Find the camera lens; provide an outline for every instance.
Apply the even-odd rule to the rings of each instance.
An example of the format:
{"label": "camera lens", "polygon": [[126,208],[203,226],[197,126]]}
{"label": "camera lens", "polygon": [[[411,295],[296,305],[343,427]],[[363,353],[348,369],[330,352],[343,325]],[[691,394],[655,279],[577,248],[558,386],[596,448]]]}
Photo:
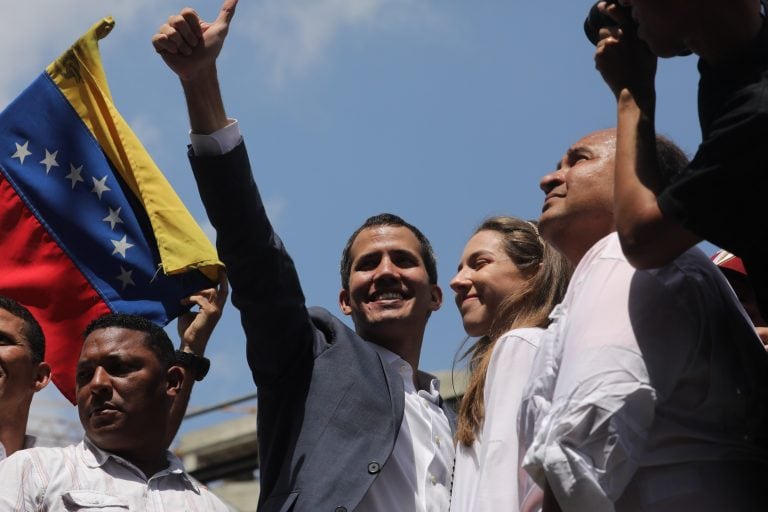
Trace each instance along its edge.
{"label": "camera lens", "polygon": [[[617,26],[617,22],[607,15],[602,13],[598,8],[599,1],[592,6],[584,23],[584,30],[587,37],[592,44],[597,45],[599,41],[599,32],[601,28]],[[605,0],[606,5],[614,4],[617,0]]]}

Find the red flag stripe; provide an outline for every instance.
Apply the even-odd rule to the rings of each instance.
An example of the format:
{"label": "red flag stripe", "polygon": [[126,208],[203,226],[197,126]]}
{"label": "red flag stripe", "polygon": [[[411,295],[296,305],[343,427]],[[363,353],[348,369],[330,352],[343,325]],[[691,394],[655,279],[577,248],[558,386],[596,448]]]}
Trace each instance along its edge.
{"label": "red flag stripe", "polygon": [[[89,322],[111,311],[80,271],[60,248],[21,199],[7,180],[0,174],[0,228],[0,294],[8,296],[25,305],[40,323],[46,337],[46,360],[52,366],[54,383],[70,401],[74,403],[75,376],[74,371],[80,352],[82,332]],[[40,243],[30,243],[31,239]]]}

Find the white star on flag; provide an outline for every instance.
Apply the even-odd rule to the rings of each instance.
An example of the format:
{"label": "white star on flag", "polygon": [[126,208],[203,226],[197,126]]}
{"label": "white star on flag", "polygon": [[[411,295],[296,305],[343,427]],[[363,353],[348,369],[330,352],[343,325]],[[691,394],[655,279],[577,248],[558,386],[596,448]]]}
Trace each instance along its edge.
{"label": "white star on flag", "polygon": [[92,176],[93,186],[92,192],[96,193],[100,200],[103,192],[112,190],[105,184],[107,177],[105,175],[102,179],[98,180]]}
{"label": "white star on flag", "polygon": [[133,270],[127,270],[121,266],[120,267],[121,273],[115,278],[122,283],[122,289],[124,290],[127,286],[131,285],[135,286],[135,283],[132,278],[132,274]]}
{"label": "white star on flag", "polygon": [[123,221],[119,215],[122,207],[118,207],[116,211],[111,208],[107,208],[109,209],[109,215],[102,219],[104,221],[110,223],[111,230],[114,230],[116,223],[123,223]]}
{"label": "white star on flag", "polygon": [[72,164],[70,164],[70,172],[65,178],[71,181],[73,190],[77,182],[85,182],[81,175],[82,170],[83,166],[76,167]]}
{"label": "white star on flag", "polygon": [[60,167],[56,159],[58,150],[51,153],[46,149],[45,152],[45,158],[38,163],[45,164],[46,170],[46,174],[48,174],[52,167]]}
{"label": "white star on flag", "polygon": [[135,245],[127,242],[127,234],[122,239],[118,241],[115,240],[111,240],[114,246],[113,255],[118,253],[124,258],[126,258],[126,250]]}
{"label": "white star on flag", "polygon": [[24,141],[26,142],[22,145],[17,144],[19,143],[15,143],[16,148],[16,152],[12,156],[11,158],[18,158],[21,164],[23,164],[26,157],[32,154],[28,149],[29,141]]}

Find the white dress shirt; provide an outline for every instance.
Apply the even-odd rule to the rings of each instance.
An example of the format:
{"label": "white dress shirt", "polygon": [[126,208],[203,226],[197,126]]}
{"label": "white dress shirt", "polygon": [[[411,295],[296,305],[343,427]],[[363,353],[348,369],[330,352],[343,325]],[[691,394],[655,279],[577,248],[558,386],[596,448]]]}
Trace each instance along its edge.
{"label": "white dress shirt", "polygon": [[99,449],[86,439],[81,443],[61,448],[34,448],[18,451],[0,463],[0,510],[62,512],[76,510],[166,512],[229,512],[229,508],[205,488],[191,479],[183,469],[181,461],[168,451],[169,467],[148,478],[135,466],[122,458]]}
{"label": "white dress shirt", "polygon": [[242,140],[238,122],[234,119],[228,119],[228,125],[210,134],[198,134],[190,131],[190,141],[195,155],[200,156],[210,156],[226,154],[236,147]]}
{"label": "white dress shirt", "polygon": [[[614,232],[591,248],[577,266],[562,305],[553,312],[553,322],[545,335],[520,409],[521,441],[529,447],[523,463],[539,484],[546,478],[564,512],[572,511],[655,510],[753,510],[755,493],[754,477],[764,478],[768,456],[756,439],[765,439],[768,372],[768,359],[751,325],[724,277],[702,252],[694,247],[668,266],[640,272],[629,266]],[[739,475],[725,483],[725,474]]]}
{"label": "white dress shirt", "polygon": [[521,399],[541,337],[545,330],[538,328],[523,328],[510,331],[501,336],[495,344],[487,370],[484,392],[485,418],[473,444],[468,447],[458,442],[450,511],[455,512],[491,512],[540,510],[541,504],[541,493],[530,477],[520,466],[522,456],[519,452],[517,417]]}
{"label": "white dress shirt", "polygon": [[381,346],[367,342],[381,357],[384,363],[399,373],[403,379],[405,395],[405,407],[403,421],[392,453],[355,511],[364,512],[446,512],[449,506],[451,473],[454,457],[453,439],[448,419],[439,405],[439,381],[433,376],[421,371],[417,372],[418,390],[414,385],[412,367],[403,359]]}

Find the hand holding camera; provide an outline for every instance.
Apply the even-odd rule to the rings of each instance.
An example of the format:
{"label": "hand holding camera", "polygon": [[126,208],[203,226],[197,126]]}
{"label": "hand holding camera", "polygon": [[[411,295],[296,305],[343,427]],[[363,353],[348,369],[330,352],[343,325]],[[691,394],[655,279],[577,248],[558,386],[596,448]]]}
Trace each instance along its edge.
{"label": "hand holding camera", "polygon": [[636,102],[652,107],[655,101],[655,78],[657,59],[650,51],[645,43],[638,38],[636,24],[632,18],[630,8],[619,4],[614,0],[601,0],[592,7],[585,23],[585,31],[589,40],[595,39],[596,48],[595,61],[597,68],[618,100],[623,91],[629,92]]}
{"label": "hand holding camera", "polygon": [[613,18],[600,9],[600,4],[604,3],[606,8],[610,5],[617,5],[622,10],[629,12],[629,8],[621,6],[617,3],[617,0],[603,0],[597,2],[592,6],[584,23],[584,30],[588,39],[593,45],[597,46],[600,39],[600,29],[605,28],[618,27],[619,23]]}

